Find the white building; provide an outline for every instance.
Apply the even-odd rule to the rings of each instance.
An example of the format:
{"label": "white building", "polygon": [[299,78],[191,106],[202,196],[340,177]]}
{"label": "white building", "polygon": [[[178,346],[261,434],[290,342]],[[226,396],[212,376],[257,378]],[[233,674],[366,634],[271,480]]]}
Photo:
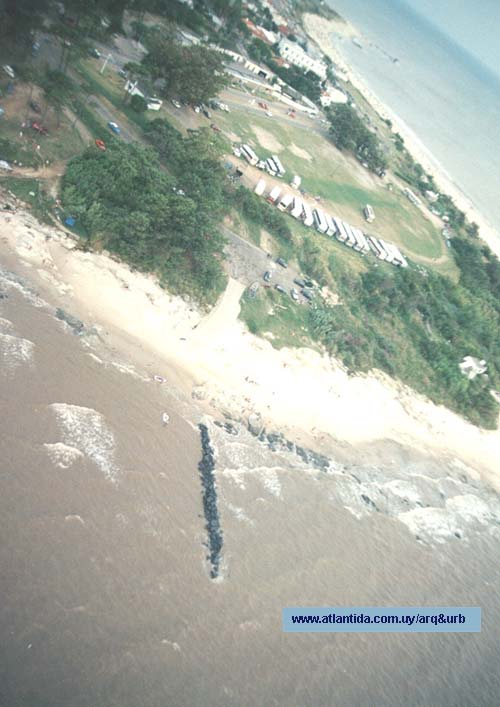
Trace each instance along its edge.
{"label": "white building", "polygon": [[329,86],[326,91],[323,92],[320,98],[321,105],[324,107],[327,107],[333,104],[343,104],[347,103],[348,99],[346,94],[342,91],[331,86]]}
{"label": "white building", "polygon": [[425,190],[425,195],[430,203],[434,203],[438,201],[440,195],[437,193],[431,190]]}
{"label": "white building", "polygon": [[463,360],[459,365],[459,367],[463,375],[464,375],[470,380],[474,379],[478,375],[484,374],[487,369],[487,365],[485,360],[480,360],[471,356],[465,356]]}
{"label": "white building", "polygon": [[327,68],[325,63],[314,59],[307,54],[298,43],[282,38],[280,41],[278,46],[280,54],[286,61],[307,71],[312,71],[315,73],[322,79],[326,79],[326,72]]}

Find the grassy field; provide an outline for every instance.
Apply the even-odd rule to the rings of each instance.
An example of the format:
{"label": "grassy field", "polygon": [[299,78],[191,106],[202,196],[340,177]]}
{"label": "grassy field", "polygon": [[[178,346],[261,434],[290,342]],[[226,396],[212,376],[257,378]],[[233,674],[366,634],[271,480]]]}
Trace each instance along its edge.
{"label": "grassy field", "polygon": [[311,340],[309,326],[309,305],[293,303],[290,298],[282,295],[273,289],[265,290],[261,288],[256,297],[252,298],[245,294],[241,300],[240,318],[246,323],[251,332],[258,333],[269,341],[275,348],[307,346],[316,350],[321,348]]}
{"label": "grassy field", "polygon": [[49,216],[54,204],[53,200],[42,189],[40,181],[33,178],[26,178],[8,177],[0,176],[0,186],[12,192],[21,200],[30,205],[33,213],[39,220],[52,225],[53,221]]}
{"label": "grassy field", "polygon": [[376,212],[376,221],[369,226],[371,232],[397,244],[413,259],[435,267],[439,271],[452,277],[456,276],[456,269],[438,229],[418,208],[414,207],[395,185],[391,185],[371,174],[352,158],[339,152],[324,136],[290,124],[279,124],[277,120],[263,115],[250,116],[234,108],[230,114],[217,113],[216,121],[219,126],[241,139],[250,143],[258,150],[258,154],[264,158],[275,152],[279,155],[289,174],[299,174],[302,179],[302,187],[310,198],[319,197],[322,205],[333,214],[339,216],[353,225],[366,229],[362,209],[369,202]]}
{"label": "grassy field", "polygon": [[[40,166],[47,160],[54,162],[64,161],[79,153],[84,148],[85,144],[77,130],[69,119],[62,115],[59,121],[54,111],[46,107],[42,99],[38,96],[36,91],[33,92],[33,99],[40,103],[43,112],[41,116],[36,115],[27,107],[33,91],[28,84],[18,84],[13,95],[2,98],[2,106],[6,112],[4,117],[0,119],[1,130],[0,137],[9,140],[15,152],[15,156],[10,158],[10,162],[15,160],[25,166]],[[41,136],[31,129],[21,125],[28,119],[37,120],[49,130],[48,136]]]}
{"label": "grassy field", "polygon": [[261,229],[259,225],[244,216],[233,209],[229,215],[228,222],[228,227],[235,231],[239,235],[246,240],[260,247],[261,245]]}

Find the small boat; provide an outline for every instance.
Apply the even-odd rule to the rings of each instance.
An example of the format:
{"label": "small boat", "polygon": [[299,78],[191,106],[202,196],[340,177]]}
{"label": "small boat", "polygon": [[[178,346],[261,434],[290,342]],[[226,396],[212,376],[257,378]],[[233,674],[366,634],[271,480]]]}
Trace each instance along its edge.
{"label": "small boat", "polygon": [[164,425],[166,425],[168,424],[170,419],[168,414],[165,411],[162,415],[162,421]]}
{"label": "small boat", "polygon": [[166,382],[166,379],[163,377],[159,375],[155,375],[154,378],[155,381],[162,384]]}

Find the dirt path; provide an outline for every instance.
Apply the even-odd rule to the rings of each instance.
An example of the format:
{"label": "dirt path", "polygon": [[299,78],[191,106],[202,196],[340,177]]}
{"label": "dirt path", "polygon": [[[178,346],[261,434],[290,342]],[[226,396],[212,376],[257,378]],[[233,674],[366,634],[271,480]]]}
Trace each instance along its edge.
{"label": "dirt path", "polygon": [[64,114],[68,120],[72,122],[76,128],[82,140],[88,144],[92,143],[94,140],[92,133],[88,130],[84,123],[67,107],[64,110]]}
{"label": "dirt path", "polygon": [[233,278],[229,278],[227,287],[219,301],[211,311],[199,324],[190,339],[191,341],[201,340],[206,341],[208,336],[211,341],[221,337],[232,328],[238,317],[240,310],[240,306],[239,301],[245,289],[245,285]]}

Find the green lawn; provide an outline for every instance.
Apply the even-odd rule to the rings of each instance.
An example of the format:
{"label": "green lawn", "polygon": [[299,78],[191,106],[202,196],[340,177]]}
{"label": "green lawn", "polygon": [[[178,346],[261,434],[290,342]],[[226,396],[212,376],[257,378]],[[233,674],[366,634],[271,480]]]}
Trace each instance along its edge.
{"label": "green lawn", "polygon": [[277,120],[263,115],[249,115],[234,109],[230,114],[217,113],[217,124],[246,141],[250,142],[257,148],[259,156],[266,157],[272,153],[264,133],[260,142],[253,126],[259,131],[264,130],[282,146],[277,150],[289,174],[299,174],[302,179],[302,187],[308,195],[321,197],[321,202],[329,211],[356,226],[366,229],[362,209],[368,202],[375,208],[376,220],[370,227],[370,232],[397,244],[412,258],[435,259],[443,257],[445,261],[437,266],[441,271],[444,265],[451,275],[455,269],[439,231],[395,186],[390,191],[386,182],[372,175],[352,158],[341,153],[328,141],[320,135],[291,124],[279,124]]}
{"label": "green lawn", "polygon": [[252,333],[263,335],[269,333],[273,336],[265,336],[275,348],[307,346],[319,351],[319,346],[311,340],[309,329],[309,305],[295,303],[286,295],[281,294],[273,289],[265,290],[261,287],[256,297],[252,298],[245,293],[241,300],[240,318],[245,322]]}
{"label": "green lawn", "polygon": [[34,215],[41,221],[46,223],[53,224],[53,220],[50,218],[49,213],[52,209],[54,205],[53,199],[46,194],[41,187],[39,180],[32,178],[28,178],[8,177],[0,176],[0,186],[11,191],[20,199],[31,206]]}

